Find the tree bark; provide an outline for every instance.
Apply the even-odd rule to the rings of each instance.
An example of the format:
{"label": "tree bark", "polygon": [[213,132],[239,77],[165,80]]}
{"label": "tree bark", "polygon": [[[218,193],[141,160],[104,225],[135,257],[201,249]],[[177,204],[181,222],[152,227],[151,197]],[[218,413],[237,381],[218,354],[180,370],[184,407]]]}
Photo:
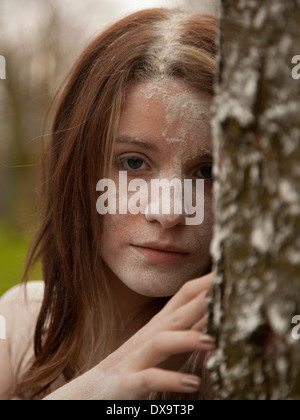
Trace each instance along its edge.
{"label": "tree bark", "polygon": [[248,399],[253,400],[300,399],[300,340],[296,340],[297,335],[292,335],[292,318],[300,312],[300,80],[293,79],[291,59],[300,52],[300,0],[287,1],[277,0],[223,0],[223,11],[220,32],[219,78],[216,89],[214,132],[215,176],[215,203],[216,223],[212,248],[216,277],[210,310],[209,332],[217,337],[218,349],[214,357],[209,362],[216,399]]}

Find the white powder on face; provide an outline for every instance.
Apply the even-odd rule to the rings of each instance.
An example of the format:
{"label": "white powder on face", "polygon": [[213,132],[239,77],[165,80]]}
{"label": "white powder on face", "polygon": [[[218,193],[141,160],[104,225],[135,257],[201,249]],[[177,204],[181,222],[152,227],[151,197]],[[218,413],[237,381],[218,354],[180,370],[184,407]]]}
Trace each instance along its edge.
{"label": "white powder on face", "polygon": [[[141,92],[145,100],[146,110],[150,111],[154,104],[156,98],[163,100],[166,109],[165,120],[165,128],[161,133],[161,137],[165,139],[166,143],[176,145],[176,149],[185,153],[187,149],[193,154],[191,158],[196,157],[199,153],[199,146],[205,139],[208,146],[206,151],[211,152],[211,134],[212,106],[211,108],[212,99],[210,95],[205,93],[200,94],[199,92],[193,90],[183,82],[168,80],[156,79],[140,85]],[[174,167],[178,167],[178,161],[182,167],[181,158],[177,152],[174,162]]]}
{"label": "white powder on face", "polygon": [[[176,61],[176,57],[179,52],[181,43],[182,32],[181,28],[189,14],[182,11],[182,13],[170,16],[168,20],[158,23],[154,27],[154,31],[158,37],[157,42],[152,46],[148,52],[152,59],[154,68],[158,68],[159,76],[151,82],[146,84],[147,90],[144,98],[150,101],[155,95],[159,95],[165,102],[168,107],[167,112],[166,121],[169,126],[173,126],[176,122],[180,122],[181,126],[176,135],[168,135],[167,131],[163,132],[162,135],[168,143],[175,143],[176,145],[187,141],[187,135],[191,129],[191,120],[197,121],[199,132],[207,136],[211,129],[210,121],[212,116],[211,109],[211,104],[201,103],[198,91],[197,94],[198,98],[191,94],[190,88],[186,84],[184,92],[171,95],[168,83],[175,81],[168,74],[168,67],[170,63],[170,57],[172,57],[172,62]],[[184,86],[184,81],[178,83]]]}
{"label": "white powder on face", "polygon": [[197,98],[189,92],[179,94],[170,99],[167,109],[166,123],[171,127],[178,125],[176,138],[167,137],[166,130],[164,133],[166,137],[166,141],[169,143],[182,143],[186,145],[188,138],[188,134],[194,131],[198,130],[202,137],[209,135],[211,127],[210,128],[210,123],[212,115],[210,106],[208,104],[201,102],[199,98]]}
{"label": "white powder on face", "polygon": [[165,119],[166,127],[162,134],[167,144],[172,145],[172,150],[177,150],[173,157],[173,165],[174,171],[179,177],[184,165],[184,157],[188,151],[189,159],[197,158],[201,152],[212,153],[211,126],[211,120],[212,116],[211,107],[211,98],[207,95],[200,96],[198,92],[193,92],[187,88],[166,97],[165,96],[166,112]]}
{"label": "white powder on face", "polygon": [[[204,274],[210,269],[210,244],[212,236],[211,188],[209,182],[205,189],[205,209],[204,222],[199,226],[184,226],[180,224],[166,229],[161,218],[157,217],[148,218],[141,214],[113,215],[104,215],[104,223],[102,257],[115,276],[130,289],[141,295],[154,297],[171,296],[187,281]],[[190,162],[204,152],[212,152],[211,138],[208,133],[211,99],[209,95],[200,93],[181,81],[157,79],[136,85],[128,93],[127,103],[122,115],[119,130],[120,135],[152,142],[158,146],[159,151],[157,155],[150,154],[150,165],[151,171],[149,177],[163,179],[190,179],[202,161]],[[150,242],[175,245],[191,254],[173,264],[154,264],[139,254],[132,244],[142,246]],[[128,197],[133,195],[129,192]],[[176,142],[171,140],[177,138]]]}
{"label": "white powder on face", "polygon": [[161,79],[155,79],[150,82],[149,82],[142,87],[143,91],[143,94],[146,100],[149,102],[156,96],[160,96],[163,100],[169,100],[170,96],[169,89],[168,90],[166,81],[162,81]]}
{"label": "white powder on face", "polygon": [[[131,215],[106,215],[103,235],[105,242],[103,249],[103,258],[107,264],[118,278],[132,290],[141,295],[155,297],[170,296],[176,293],[185,282],[204,274],[210,267],[209,243],[212,237],[212,219],[209,212],[203,224],[197,227],[185,227],[177,231],[163,232],[158,223],[148,223],[142,215],[135,216]],[[130,245],[143,245],[150,241],[162,242],[171,241],[173,245],[190,252],[190,256],[172,266],[149,263]],[[116,231],[118,239],[116,241]]]}
{"label": "white powder on face", "polygon": [[[119,248],[117,254],[117,261],[114,257],[110,261],[106,261],[114,273],[132,290],[144,296],[159,297],[174,295],[186,281],[198,277],[208,270],[210,263],[210,258],[207,251],[211,236],[208,229],[197,237],[195,236],[195,232],[185,236],[183,240],[177,238],[176,243],[182,248],[193,249],[194,254],[190,257],[176,265],[170,266],[147,263],[147,261],[129,246]],[[141,225],[136,229],[135,236],[131,233],[129,242],[134,243],[141,244],[154,237],[153,231],[149,232],[149,228]],[[126,241],[129,241],[127,236]]]}

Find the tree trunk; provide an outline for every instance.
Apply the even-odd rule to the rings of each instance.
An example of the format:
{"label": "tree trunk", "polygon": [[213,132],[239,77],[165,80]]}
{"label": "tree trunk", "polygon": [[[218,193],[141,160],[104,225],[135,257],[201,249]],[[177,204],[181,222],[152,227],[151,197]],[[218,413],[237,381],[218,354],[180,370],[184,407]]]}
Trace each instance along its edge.
{"label": "tree trunk", "polygon": [[300,340],[292,321],[293,317],[300,314],[300,81],[292,77],[292,58],[300,52],[300,0],[287,1],[277,0],[223,0],[223,14],[221,22],[220,42],[219,77],[217,88],[214,146],[216,166],[215,197],[216,223],[212,251],[216,273],[216,279],[210,311],[209,332],[216,335],[218,344],[216,355],[209,361],[216,399],[300,399]]}

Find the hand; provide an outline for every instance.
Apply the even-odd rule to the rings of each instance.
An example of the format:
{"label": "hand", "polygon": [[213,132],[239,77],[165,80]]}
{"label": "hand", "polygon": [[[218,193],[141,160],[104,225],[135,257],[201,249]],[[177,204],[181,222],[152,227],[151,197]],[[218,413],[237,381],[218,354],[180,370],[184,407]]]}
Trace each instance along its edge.
{"label": "hand", "polygon": [[187,282],[180,290],[156,316],[124,344],[98,365],[98,374],[105,380],[101,383],[110,390],[103,398],[133,400],[147,398],[151,392],[171,391],[181,393],[196,393],[200,387],[200,378],[192,375],[162,369],[157,366],[171,357],[179,354],[196,351],[211,351],[215,348],[213,339],[201,333],[206,323],[205,317],[207,297],[212,285],[214,274],[212,273],[204,277]]}

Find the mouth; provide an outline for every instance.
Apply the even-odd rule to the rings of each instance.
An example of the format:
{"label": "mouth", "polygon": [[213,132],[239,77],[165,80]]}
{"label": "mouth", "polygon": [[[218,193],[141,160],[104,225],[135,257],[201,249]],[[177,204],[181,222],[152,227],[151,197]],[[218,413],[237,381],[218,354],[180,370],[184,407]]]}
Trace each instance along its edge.
{"label": "mouth", "polygon": [[175,247],[171,244],[167,245],[148,243],[150,244],[136,245],[131,244],[134,250],[136,251],[146,259],[151,262],[158,263],[175,263],[182,262],[190,253],[185,250]]}

